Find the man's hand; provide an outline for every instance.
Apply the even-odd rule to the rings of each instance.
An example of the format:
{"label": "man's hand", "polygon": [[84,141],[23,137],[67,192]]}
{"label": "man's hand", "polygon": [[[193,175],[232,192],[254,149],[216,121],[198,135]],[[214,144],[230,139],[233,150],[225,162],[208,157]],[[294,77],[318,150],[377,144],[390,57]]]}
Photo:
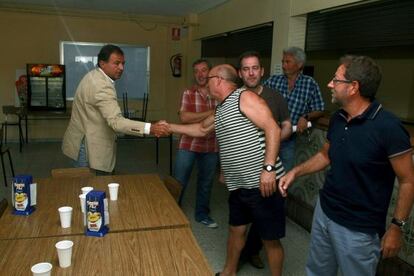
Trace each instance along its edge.
{"label": "man's hand", "polygon": [[393,257],[397,255],[401,247],[402,243],[402,232],[399,228],[398,226],[391,224],[388,229],[384,235],[382,239],[381,244],[382,257],[385,258]]}
{"label": "man's hand", "polygon": [[308,120],[303,117],[300,117],[297,123],[297,133],[303,133],[303,131],[305,131],[308,127],[307,122],[308,124]]}
{"label": "man's hand", "polygon": [[225,180],[223,171],[221,169],[220,172],[218,180],[220,182],[218,183],[225,184]]}
{"label": "man's hand", "polygon": [[152,123],[150,129],[150,134],[152,134],[156,136],[156,137],[167,136],[171,134],[171,132],[170,125],[164,120],[162,120],[155,123]]}
{"label": "man's hand", "polygon": [[280,178],[279,183],[279,190],[282,196],[285,197],[287,196],[287,191],[288,187],[292,184],[295,179],[295,174],[293,170],[292,170],[287,173],[287,174]]}
{"label": "man's hand", "polygon": [[276,172],[272,171],[273,172],[268,172],[264,170],[263,170],[261,174],[260,181],[260,187],[261,195],[264,197],[268,197],[272,195],[276,190],[277,189],[276,184]]}

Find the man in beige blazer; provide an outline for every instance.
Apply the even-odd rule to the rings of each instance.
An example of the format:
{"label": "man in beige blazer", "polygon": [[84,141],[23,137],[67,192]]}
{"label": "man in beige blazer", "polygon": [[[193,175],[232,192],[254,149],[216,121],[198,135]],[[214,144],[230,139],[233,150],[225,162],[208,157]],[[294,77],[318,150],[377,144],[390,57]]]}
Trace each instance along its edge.
{"label": "man in beige blazer", "polygon": [[76,91],[73,103],[71,117],[68,127],[64,135],[62,147],[63,153],[75,161],[75,166],[80,167],[89,167],[97,171],[109,173],[113,171],[116,160],[116,132],[139,136],[146,134],[153,134],[157,136],[169,135],[168,126],[162,122],[153,124],[137,121],[130,120],[123,117],[117,101],[116,91],[114,85],[114,81],[120,78],[123,72],[125,61],[123,52],[118,46],[112,45],[105,45],[100,51],[98,55],[98,67],[85,75],[81,81]]}

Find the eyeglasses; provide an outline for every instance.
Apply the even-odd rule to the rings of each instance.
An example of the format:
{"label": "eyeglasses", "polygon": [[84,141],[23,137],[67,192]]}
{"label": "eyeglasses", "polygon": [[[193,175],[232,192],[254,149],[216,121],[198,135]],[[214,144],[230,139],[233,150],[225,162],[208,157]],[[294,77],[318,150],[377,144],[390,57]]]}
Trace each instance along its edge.
{"label": "eyeglasses", "polygon": [[344,80],[336,79],[335,76],[332,80],[332,81],[334,84],[341,83],[349,83],[347,84],[354,82],[350,80]]}
{"label": "eyeglasses", "polygon": [[213,78],[221,78],[221,77],[217,75],[212,75],[214,76],[209,76],[206,78],[207,80],[208,81]]}

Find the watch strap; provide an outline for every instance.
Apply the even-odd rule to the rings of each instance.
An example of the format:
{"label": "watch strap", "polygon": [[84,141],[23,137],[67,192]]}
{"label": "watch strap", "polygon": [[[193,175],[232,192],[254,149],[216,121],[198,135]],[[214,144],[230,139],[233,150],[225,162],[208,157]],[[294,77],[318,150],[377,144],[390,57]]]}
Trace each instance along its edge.
{"label": "watch strap", "polygon": [[269,172],[274,171],[276,171],[277,170],[275,166],[270,164],[264,164],[262,168],[264,169],[262,170],[265,170]]}
{"label": "watch strap", "polygon": [[394,217],[393,217],[391,221],[391,223],[397,226],[402,229],[404,229],[402,228],[406,225],[407,221],[405,220],[400,220]]}

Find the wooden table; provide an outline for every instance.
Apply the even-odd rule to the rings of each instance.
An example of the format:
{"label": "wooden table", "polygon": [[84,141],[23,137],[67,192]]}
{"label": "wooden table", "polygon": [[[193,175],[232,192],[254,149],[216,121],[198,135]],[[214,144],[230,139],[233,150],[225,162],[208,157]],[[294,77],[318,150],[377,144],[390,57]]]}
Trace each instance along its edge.
{"label": "wooden table", "polygon": [[[0,267],[1,275],[30,275],[30,267],[39,262],[49,262],[53,264],[52,275],[152,275],[156,276],[191,275],[214,275],[195,240],[189,228],[177,228],[146,231],[141,231],[110,233],[102,238],[88,237],[83,235],[29,239],[7,240],[0,240]],[[65,239],[74,241],[72,256],[72,265],[67,268],[60,268],[58,264],[58,257],[54,246],[56,242]]]}
{"label": "wooden table", "polygon": [[[0,239],[12,239],[77,235],[84,233],[83,223],[79,200],[80,189],[84,186],[91,186],[98,190],[105,190],[109,199],[108,183],[115,182],[120,183],[118,201],[109,201],[110,222],[109,226],[110,232],[133,231],[173,228],[188,227],[189,221],[174,200],[157,175],[133,175],[103,176],[81,179],[37,179],[37,204],[36,209],[30,216],[14,216],[10,205],[0,219]],[[60,227],[59,215],[57,209],[62,206],[73,206],[72,227],[64,229]]]}

